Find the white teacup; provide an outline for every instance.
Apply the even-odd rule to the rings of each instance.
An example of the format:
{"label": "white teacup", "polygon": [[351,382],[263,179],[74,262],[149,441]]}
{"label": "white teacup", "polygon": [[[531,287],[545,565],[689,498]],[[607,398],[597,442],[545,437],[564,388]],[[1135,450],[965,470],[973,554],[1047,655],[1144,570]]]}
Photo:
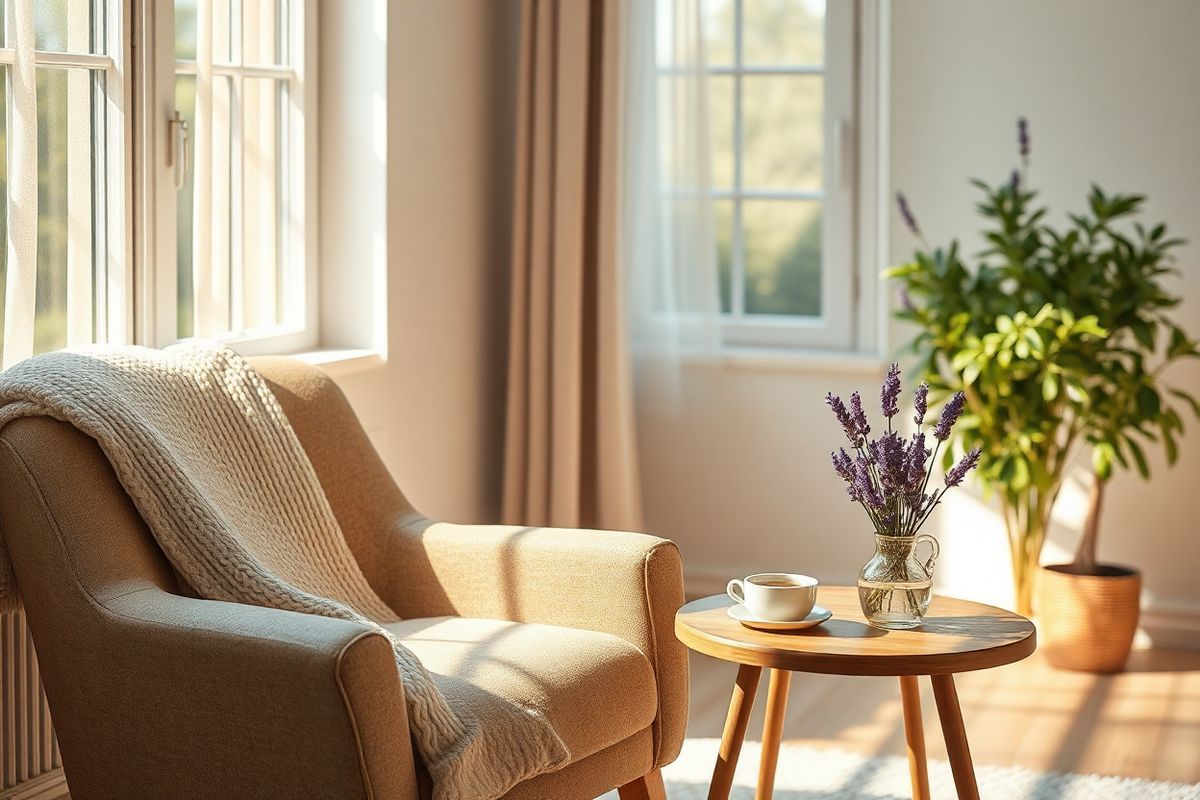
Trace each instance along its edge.
{"label": "white teacup", "polygon": [[819,580],[806,575],[785,573],[761,573],[749,576],[743,580],[734,579],[728,583],[727,592],[730,598],[744,606],[751,615],[760,620],[784,622],[801,620],[808,616],[815,604]]}

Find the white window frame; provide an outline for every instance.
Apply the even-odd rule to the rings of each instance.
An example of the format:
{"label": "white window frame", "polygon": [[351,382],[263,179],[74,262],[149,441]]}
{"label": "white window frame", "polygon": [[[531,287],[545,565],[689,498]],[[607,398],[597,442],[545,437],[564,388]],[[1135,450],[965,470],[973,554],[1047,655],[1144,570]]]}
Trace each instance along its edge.
{"label": "white window frame", "polygon": [[[170,124],[175,112],[174,87],[176,72],[187,64],[177,64],[174,51],[174,0],[129,0],[135,4],[135,49],[138,54],[137,114],[135,144],[139,154],[134,181],[139,195],[135,200],[142,225],[135,238],[134,284],[137,297],[134,333],[135,342],[159,348],[177,341],[177,280],[175,171],[175,132]],[[290,104],[281,123],[287,127],[283,167],[291,184],[303,188],[284,197],[280,205],[281,243],[280,257],[285,289],[285,306],[302,310],[295,321],[256,335],[235,332],[217,337],[220,342],[244,354],[291,353],[315,349],[318,343],[317,132],[317,0],[289,0],[287,46],[292,64],[282,66],[214,64],[213,73],[237,78],[266,77],[287,79]]]}
{"label": "white window frame", "polygon": [[[732,66],[708,66],[709,75],[734,77],[734,181],[732,189],[713,190],[712,199],[733,201],[733,246],[731,250],[731,312],[722,315],[722,340],[727,348],[780,348],[837,351],[877,351],[881,332],[878,319],[876,286],[880,269],[876,203],[870,201],[879,194],[881,91],[881,22],[887,0],[829,0],[826,7],[825,56],[823,65],[746,66],[742,51],[743,0],[733,0],[735,23],[734,58]],[[763,190],[742,186],[743,79],[750,75],[823,75],[824,90],[823,149],[823,186],[816,190],[788,191]],[[744,200],[821,200],[822,208],[821,316],[747,314],[744,310],[745,276],[742,204]]]}

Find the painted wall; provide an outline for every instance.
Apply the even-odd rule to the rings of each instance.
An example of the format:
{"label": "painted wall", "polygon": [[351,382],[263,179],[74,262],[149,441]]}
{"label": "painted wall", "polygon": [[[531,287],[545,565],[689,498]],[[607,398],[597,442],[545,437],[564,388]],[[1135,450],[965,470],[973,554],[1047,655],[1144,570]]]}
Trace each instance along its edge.
{"label": "painted wall", "polygon": [[[335,294],[343,277],[328,268],[349,254],[372,263],[368,290],[387,316],[364,307],[360,329],[327,328],[335,347],[380,346],[386,357],[346,362],[334,369],[392,470],[420,509],[446,519],[490,521],[498,516],[506,325],[511,133],[518,13],[515,2],[402,0],[385,6],[384,166],[360,174],[373,140],[358,118],[322,105],[322,134],[368,147],[355,155],[360,173],[325,163],[321,181],[376,182],[385,199],[383,241],[372,240],[361,215],[323,208],[322,259]],[[1109,0],[1009,0],[893,0],[891,18],[890,185],[907,191],[926,231],[938,239],[976,230],[968,176],[1004,176],[1014,163],[1013,123],[1020,114],[1030,117],[1034,143],[1033,179],[1056,209],[1071,207],[1094,179],[1108,188],[1148,192],[1150,211],[1194,243],[1200,243],[1200,107],[1194,89],[1200,79],[1200,53],[1187,39],[1200,25],[1200,5],[1184,0],[1158,0],[1132,5]],[[826,391],[875,390],[885,362],[825,357],[687,366],[673,400],[638,392],[639,431],[648,528],[681,543],[693,591],[719,590],[727,577],[775,567],[808,571],[828,581],[850,581],[870,553],[870,537],[826,465],[837,435],[820,400]],[[1164,629],[1164,640],[1200,642],[1200,588],[1192,577],[1200,556],[1200,529],[1188,498],[1200,479],[1200,435],[1191,433],[1178,468],[1168,473],[1158,459],[1153,483],[1122,475],[1109,492],[1102,556],[1139,565],[1145,570],[1150,626]],[[998,518],[976,497],[964,492],[934,527],[944,543],[938,579],[942,590],[1003,604],[1009,601],[1008,556]],[[1181,251],[1183,320],[1200,330],[1200,244]],[[1070,549],[1081,518],[1082,490],[1066,490],[1047,555],[1057,558]],[[1181,385],[1200,392],[1200,362],[1174,373]],[[912,246],[903,231],[892,232],[892,259],[901,260]],[[323,69],[338,57],[322,36]],[[343,70],[363,78],[343,47]],[[372,346],[361,333],[381,327]]]}
{"label": "painted wall", "polygon": [[357,0],[353,3],[321,3],[321,141],[326,154],[340,154],[322,161],[321,185],[338,188],[322,194],[322,304],[322,341],[326,347],[371,349],[381,354],[336,363],[328,368],[346,392],[391,471],[416,506],[431,516],[459,521],[490,521],[497,515],[502,440],[513,115],[519,6],[514,0],[389,0]]}
{"label": "painted wall", "polygon": [[[1200,52],[1189,40],[1200,27],[1200,4],[1184,0],[1158,0],[1137,4],[1091,0],[987,2],[983,0],[894,0],[891,13],[890,186],[906,191],[927,234],[939,240],[977,230],[968,176],[1002,177],[1015,165],[1014,122],[1022,114],[1030,119],[1033,141],[1032,179],[1055,210],[1078,208],[1089,184],[1149,194],[1148,211],[1193,243],[1179,252],[1183,277],[1172,284],[1186,299],[1177,316],[1200,332],[1200,125]],[[882,364],[851,375],[846,368],[799,363],[768,369],[734,364],[687,368],[679,408],[642,394],[638,403],[649,527],[680,542],[696,589],[716,590],[726,577],[764,568],[807,570],[827,580],[849,581],[870,553],[868,531],[830,474],[826,457],[838,437],[820,402],[825,392],[846,393],[858,386],[874,396]],[[1194,575],[1200,560],[1200,524],[1190,496],[1200,482],[1200,424],[1192,423],[1180,463],[1171,472],[1155,457],[1153,482],[1126,475],[1114,480],[1104,521],[1102,557],[1144,569],[1149,626],[1175,642],[1185,637],[1200,645],[1200,587]],[[944,546],[938,579],[944,590],[995,602],[1009,601],[1008,560],[999,519],[977,498],[965,493],[942,512],[937,531]],[[1083,511],[1084,488],[1067,487],[1046,556],[1058,559],[1072,549]],[[1200,393],[1200,362],[1169,375],[1180,385]],[[892,259],[900,262],[912,249],[906,230],[892,231]]]}

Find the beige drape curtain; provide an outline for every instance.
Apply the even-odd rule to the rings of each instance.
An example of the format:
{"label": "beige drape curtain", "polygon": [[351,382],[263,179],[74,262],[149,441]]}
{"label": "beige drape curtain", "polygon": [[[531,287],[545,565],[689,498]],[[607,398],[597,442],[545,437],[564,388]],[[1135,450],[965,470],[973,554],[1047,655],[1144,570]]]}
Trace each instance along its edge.
{"label": "beige drape curtain", "polygon": [[521,62],[519,77],[503,516],[511,524],[633,529],[642,527],[632,397],[632,378],[617,237],[621,27],[622,0],[525,0],[522,9]]}

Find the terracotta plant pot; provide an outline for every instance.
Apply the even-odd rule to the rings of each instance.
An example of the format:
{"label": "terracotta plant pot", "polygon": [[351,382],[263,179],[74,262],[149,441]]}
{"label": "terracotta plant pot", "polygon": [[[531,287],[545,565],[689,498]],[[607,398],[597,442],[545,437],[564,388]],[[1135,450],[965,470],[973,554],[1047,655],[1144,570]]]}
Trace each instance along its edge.
{"label": "terracotta plant pot", "polygon": [[1039,575],[1036,606],[1043,640],[1040,648],[1054,667],[1092,672],[1115,672],[1123,670],[1137,629],[1140,609],[1141,576],[1137,570],[1121,566],[1100,564],[1094,574],[1074,574],[1071,565],[1044,566]]}

